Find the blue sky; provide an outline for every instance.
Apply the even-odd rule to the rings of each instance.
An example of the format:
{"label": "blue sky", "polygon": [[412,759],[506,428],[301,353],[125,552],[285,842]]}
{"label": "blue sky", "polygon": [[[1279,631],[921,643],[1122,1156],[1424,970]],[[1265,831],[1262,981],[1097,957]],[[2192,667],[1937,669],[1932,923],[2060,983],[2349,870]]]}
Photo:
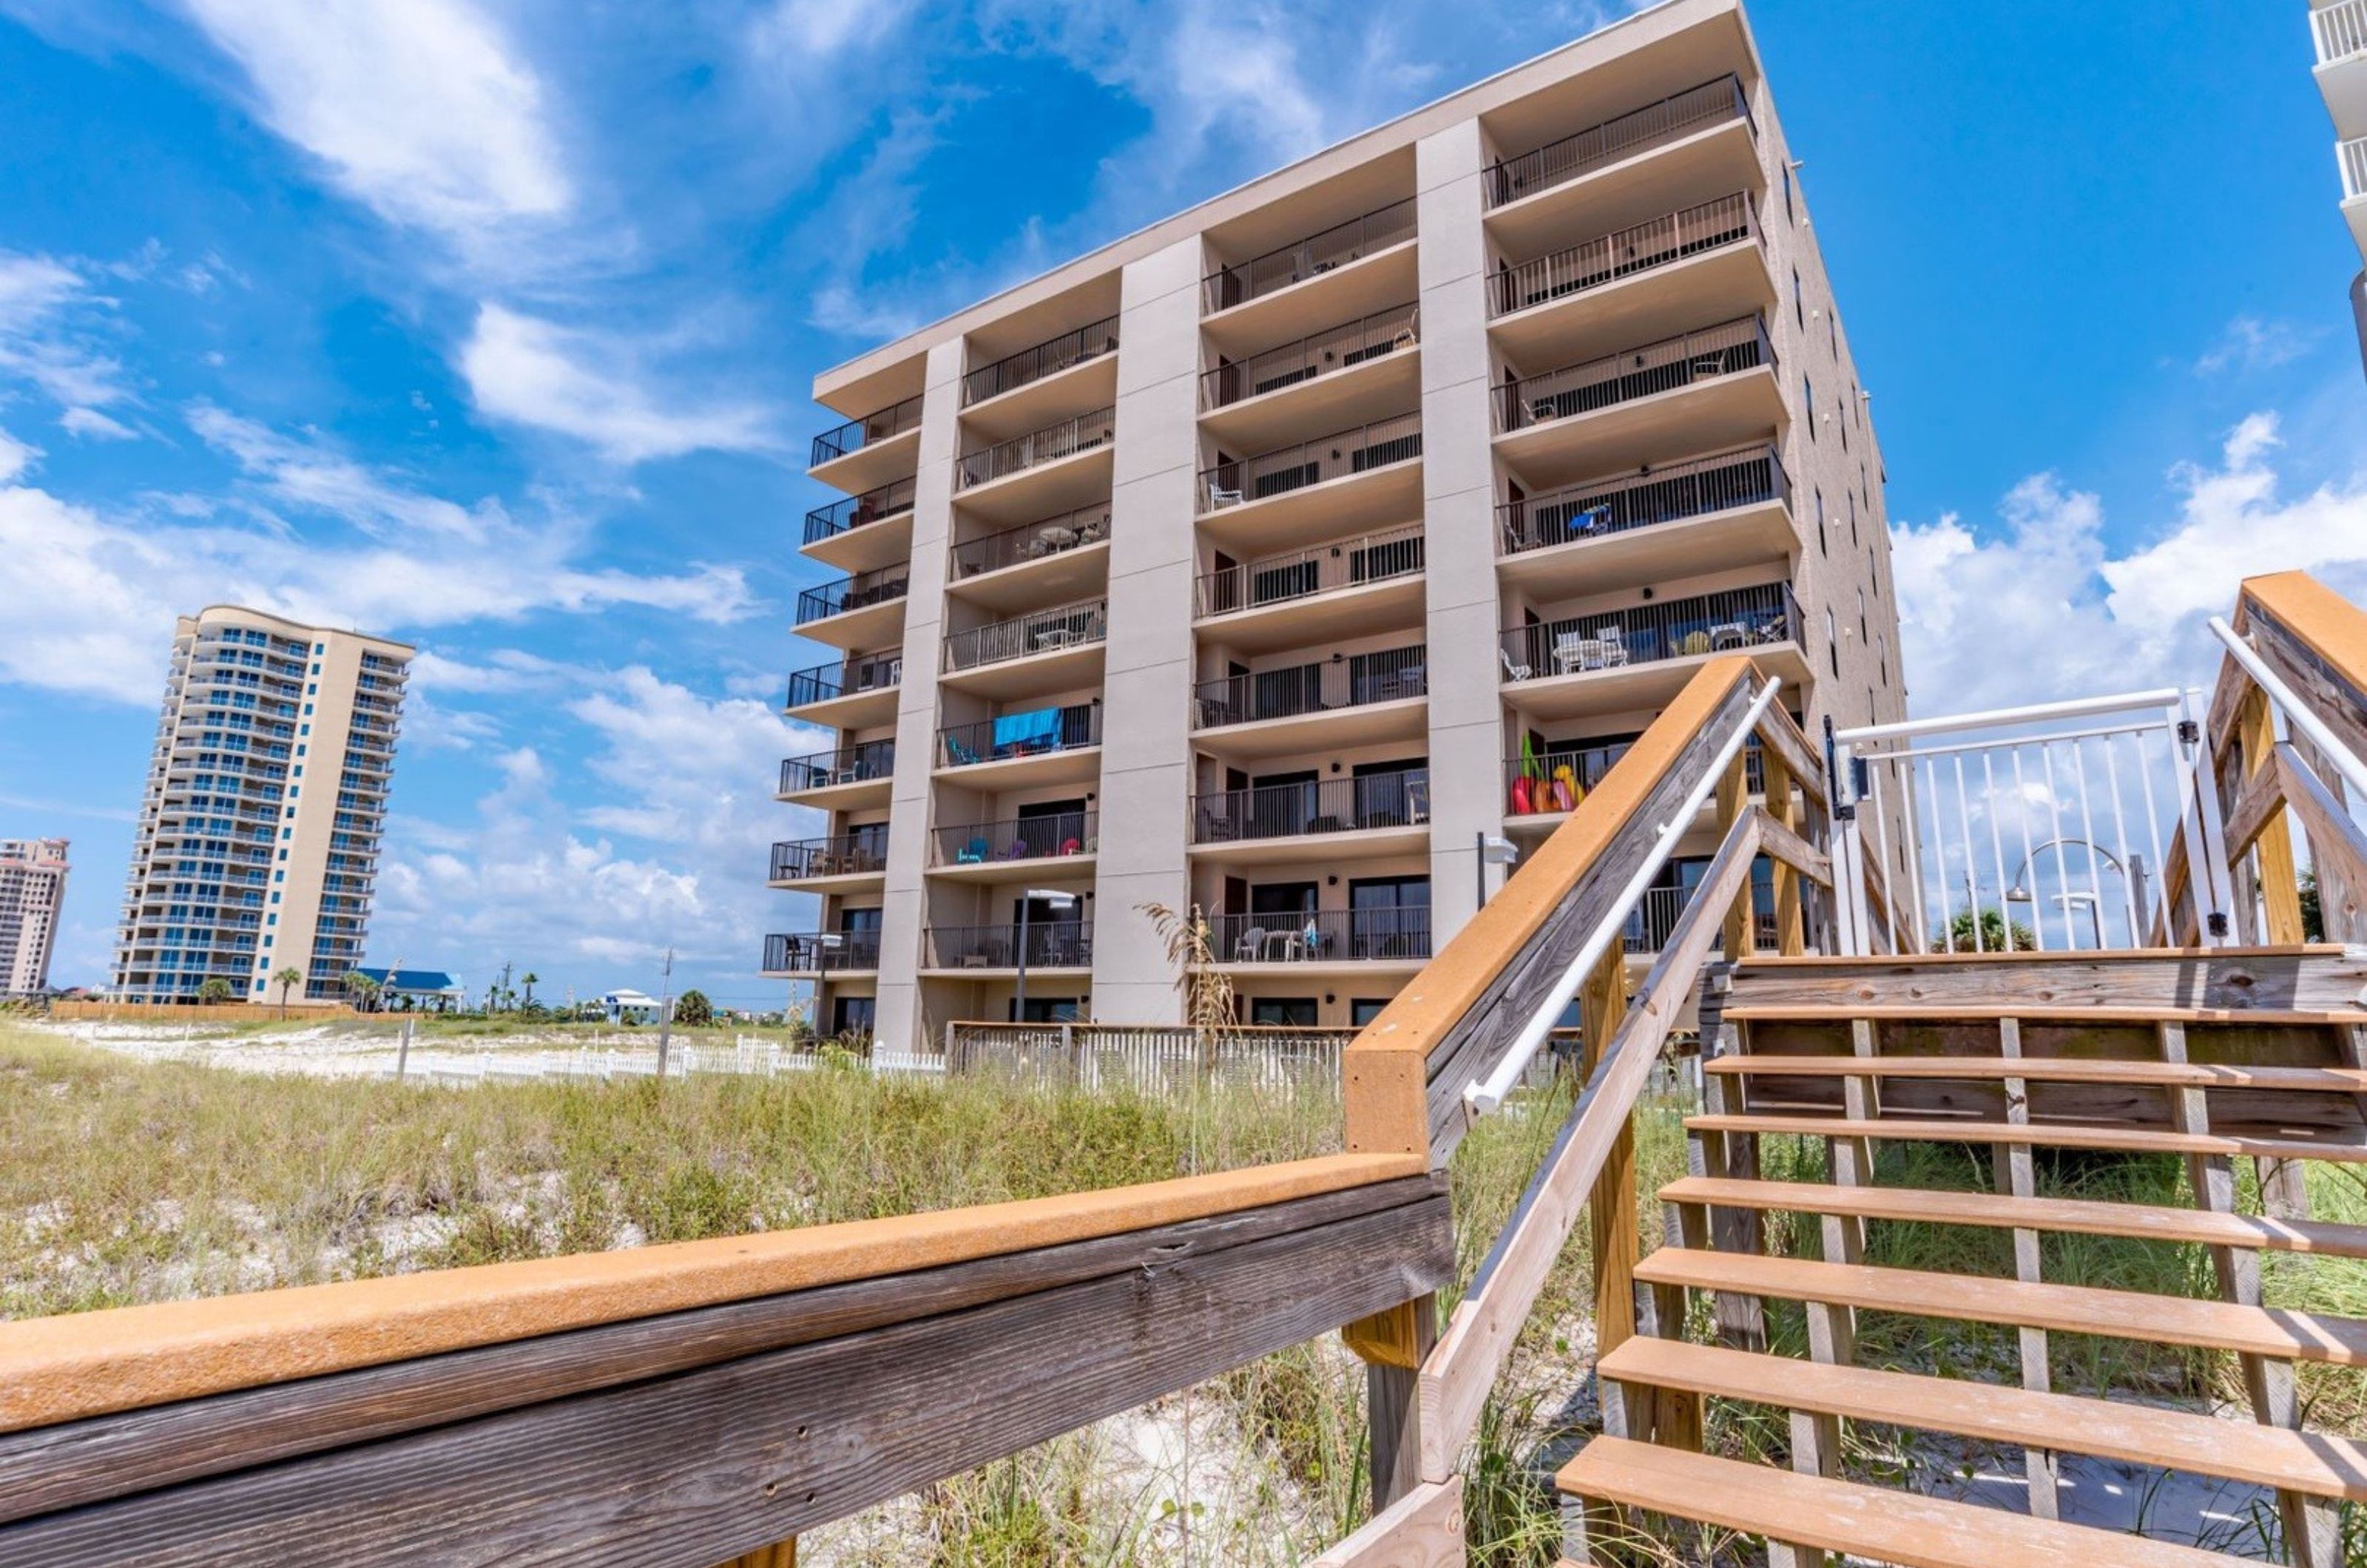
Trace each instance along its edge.
{"label": "blue sky", "polygon": [[[486,976],[506,961],[540,973],[546,994],[655,983],[658,952],[723,1000],[776,1000],[752,975],[762,932],[810,924],[810,910],[762,886],[764,845],[814,826],[769,796],[778,758],[820,745],[776,716],[785,673],[827,657],[789,636],[798,517],[824,496],[803,478],[812,372],[893,333],[1596,26],[1618,6],[992,0],[926,8],[896,0],[706,0],[587,7],[555,0],[0,0],[0,835],[70,835],[76,866],[54,979],[102,979],[174,614],[232,598],[420,643],[372,944],[375,957]],[[1925,712],[2194,673],[2193,623],[2247,571],[2305,565],[2367,592],[2367,400],[2342,293],[2359,261],[2338,218],[2330,130],[2310,81],[2305,6],[2223,0],[2170,8],[1763,0],[1751,10],[1886,446],[1914,701]]]}

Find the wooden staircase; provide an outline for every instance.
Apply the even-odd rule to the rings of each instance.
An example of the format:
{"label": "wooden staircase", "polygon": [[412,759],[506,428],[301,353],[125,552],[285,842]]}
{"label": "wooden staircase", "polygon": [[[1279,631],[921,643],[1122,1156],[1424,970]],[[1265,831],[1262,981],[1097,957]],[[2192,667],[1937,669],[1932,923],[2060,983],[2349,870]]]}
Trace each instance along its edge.
{"label": "wooden staircase", "polygon": [[[2263,1298],[2261,1255],[2292,1255],[2285,1268],[2347,1268],[2367,1256],[2367,1228],[2310,1216],[2305,1172],[2311,1162],[2367,1163],[2367,953],[2289,948],[1748,960],[1730,973],[1704,1060],[1704,1112],[1686,1118],[1691,1174],[1661,1188],[1670,1243],[1636,1264],[1639,1333],[1601,1354],[1606,1431],[1561,1470],[1558,1485],[1574,1499],[1573,1557],[1630,1562],[1621,1541],[1655,1538],[1662,1553],[1694,1535],[1658,1521],[1682,1520],[1764,1540],[1772,1563],[1821,1563],[1828,1554],[1913,1565],[2226,1563],[2229,1554],[2058,1519],[2060,1452],[2259,1486],[2275,1495],[2277,1527],[2246,1547],[2314,1568],[2344,1568],[2342,1506],[2367,1506],[2367,1443],[2306,1427],[2303,1382],[2320,1376],[2367,1380],[2367,1321],[2293,1310]],[[2051,1336],[2186,1348],[2240,1366],[2253,1423],[2145,1402],[2119,1390],[2054,1391]],[[1850,1424],[2023,1450],[2027,1514],[1867,1483],[1850,1465],[1843,1438]],[[2208,1249],[2214,1293],[2203,1299],[2046,1278],[2051,1245],[2063,1236]],[[2011,1275],[1881,1266],[1867,1260],[1878,1225],[1968,1235],[1965,1269],[1994,1254],[1976,1233],[2011,1233]],[[2041,1186],[2147,1156],[2177,1156],[2191,1206],[2042,1194]],[[1696,1452],[1706,1399],[1785,1414],[1789,1453],[1770,1463]],[[1923,1320],[1940,1351],[1910,1369],[1862,1364],[1857,1314]],[[2010,1329],[2003,1378],[1975,1347],[1952,1355],[1942,1323]],[[1915,1167],[1959,1173],[1950,1189],[1901,1184],[1908,1145],[1960,1151]],[[1805,1314],[1806,1355],[1770,1350],[1772,1313]],[[1805,1244],[1773,1256],[1765,1242],[1778,1214]],[[2351,1522],[2351,1562],[2367,1562],[2367,1529]],[[1772,1137],[1817,1141],[1772,1160]]]}

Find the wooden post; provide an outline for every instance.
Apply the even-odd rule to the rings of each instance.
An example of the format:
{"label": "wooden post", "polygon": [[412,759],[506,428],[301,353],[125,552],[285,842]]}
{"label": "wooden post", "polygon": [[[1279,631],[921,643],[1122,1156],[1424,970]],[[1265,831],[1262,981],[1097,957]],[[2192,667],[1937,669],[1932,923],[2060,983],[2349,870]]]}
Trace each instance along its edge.
{"label": "wooden post", "polygon": [[[2271,818],[2255,841],[2258,857],[2259,892],[2265,914],[2265,940],[2271,944],[2293,944],[2304,942],[2296,865],[2290,825],[2281,809]],[[2258,776],[2268,773],[2272,780],[2275,738],[2267,695],[2256,686],[2248,690],[2238,711],[2237,728],[2246,780],[2267,784]]]}
{"label": "wooden post", "polygon": [[1420,1483],[1419,1370],[1438,1338],[1435,1295],[1427,1294],[1342,1326],[1342,1339],[1367,1366],[1367,1414],[1372,1512],[1376,1515],[1404,1497]]}
{"label": "wooden post", "polygon": [[[1723,953],[1728,961],[1739,961],[1751,955],[1755,943],[1755,925],[1751,886],[1748,879],[1726,914],[1723,928]],[[1720,780],[1716,794],[1716,828],[1722,842],[1748,807],[1744,755],[1738,753]]]}
{"label": "wooden post", "polygon": [[[2059,1464],[2052,1450],[2025,1448],[2025,1472],[2030,1510],[2034,1517],[2059,1518]],[[2030,1145],[1998,1145],[1991,1152],[1997,1190],[2021,1201],[2036,1197],[2035,1159]],[[2044,1328],[2023,1325],[2018,1331],[2022,1384],[2027,1390],[2044,1393],[2052,1388],[2048,1334]],[[2012,1231],[2017,1280],[2028,1283],[2044,1282],[2039,1235],[2035,1229],[2017,1228]],[[2002,1080],[2008,1122],[2025,1126],[2029,1121],[2027,1079],[2012,1076]],[[2021,1058],[2023,1055],[2019,1019],[1999,1020],[1999,1049],[2003,1058]]]}
{"label": "wooden post", "polygon": [[717,1566],[719,1568],[796,1568],[797,1551],[795,1537],[743,1554]]}
{"label": "wooden post", "polygon": [[[1621,1128],[1590,1197],[1598,1356],[1607,1353],[1637,1332],[1634,1269],[1637,1260],[1637,1172],[1632,1125]],[[1583,1040],[1581,1079],[1591,1077],[1627,1013],[1624,947],[1614,940],[1580,989]]]}
{"label": "wooden post", "polygon": [[[1780,859],[1773,861],[1773,894],[1777,953],[1785,956],[1800,956],[1805,949],[1804,925],[1797,871]],[[1762,756],[1765,807],[1779,825],[1798,833],[1801,826],[1794,800],[1792,773],[1777,750],[1764,747]]]}

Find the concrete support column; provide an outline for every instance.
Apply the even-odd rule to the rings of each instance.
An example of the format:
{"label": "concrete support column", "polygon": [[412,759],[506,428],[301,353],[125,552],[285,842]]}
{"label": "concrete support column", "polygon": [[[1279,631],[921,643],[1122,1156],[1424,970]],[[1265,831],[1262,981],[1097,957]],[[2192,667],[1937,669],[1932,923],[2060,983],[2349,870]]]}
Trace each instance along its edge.
{"label": "concrete support column", "polygon": [[937,344],[928,353],[917,461],[902,671],[899,697],[875,1029],[877,1038],[892,1049],[918,1051],[932,1049],[931,1032],[937,1021],[923,1016],[917,977],[926,911],[923,878],[934,804],[932,782],[946,568],[952,527],[952,494],[965,350],[962,339]]}
{"label": "concrete support column", "polygon": [[1154,902],[1180,911],[1189,904],[1187,817],[1192,768],[1188,713],[1194,652],[1191,622],[1194,592],[1199,298],[1203,252],[1196,236],[1129,265],[1123,270],[1111,544],[1092,1006],[1095,1019],[1127,1022],[1180,1022],[1184,1008],[1161,939],[1139,906]]}
{"label": "concrete support column", "polygon": [[1433,949],[1443,946],[1476,911],[1477,835],[1501,831],[1503,732],[1497,653],[1500,614],[1489,385],[1492,378],[1486,326],[1482,192],[1483,151],[1478,121],[1467,118],[1422,140],[1416,149],[1423,468]]}

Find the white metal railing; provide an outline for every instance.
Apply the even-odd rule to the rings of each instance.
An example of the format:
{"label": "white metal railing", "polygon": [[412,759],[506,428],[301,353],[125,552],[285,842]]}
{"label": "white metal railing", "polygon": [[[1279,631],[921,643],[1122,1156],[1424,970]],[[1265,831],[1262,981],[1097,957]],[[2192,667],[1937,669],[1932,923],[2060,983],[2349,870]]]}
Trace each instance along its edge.
{"label": "white metal railing", "polygon": [[2337,0],[2333,3],[2313,10],[2311,16],[2318,64],[2326,64],[2367,51],[2367,0]]}
{"label": "white metal railing", "polygon": [[2346,200],[2367,197],[2367,136],[2338,143],[2337,149]]}

